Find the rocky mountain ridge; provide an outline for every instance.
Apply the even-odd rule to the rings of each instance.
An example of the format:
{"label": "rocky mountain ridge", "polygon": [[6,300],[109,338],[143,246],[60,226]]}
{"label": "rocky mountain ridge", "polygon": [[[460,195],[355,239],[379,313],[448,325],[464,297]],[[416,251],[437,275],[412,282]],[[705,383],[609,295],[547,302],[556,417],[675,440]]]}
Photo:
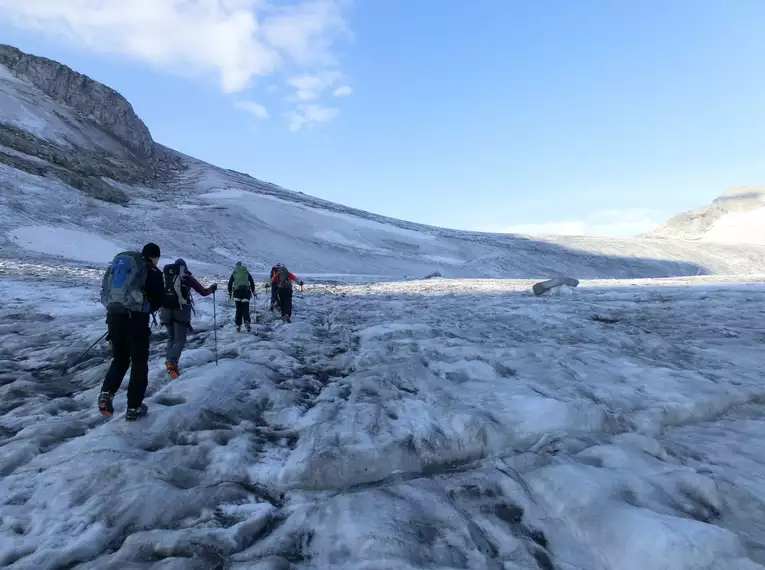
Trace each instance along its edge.
{"label": "rocky mountain ridge", "polygon": [[148,128],[136,114],[131,104],[118,92],[60,63],[50,59],[25,53],[12,46],[0,44],[0,64],[6,67],[13,75],[30,83],[57,102],[70,108],[86,119],[95,121],[108,132],[124,141],[129,147],[142,157],[150,157],[154,154],[155,145]]}

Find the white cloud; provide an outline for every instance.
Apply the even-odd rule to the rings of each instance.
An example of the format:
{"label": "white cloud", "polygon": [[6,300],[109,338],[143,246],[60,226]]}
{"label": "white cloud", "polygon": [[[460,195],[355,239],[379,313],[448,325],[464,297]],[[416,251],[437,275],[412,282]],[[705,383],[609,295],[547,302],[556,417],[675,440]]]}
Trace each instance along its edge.
{"label": "white cloud", "polygon": [[352,35],[343,17],[343,5],[348,4],[347,0],[310,0],[291,5],[271,8],[269,16],[262,24],[262,35],[270,45],[287,55],[299,65],[333,67],[337,62],[332,50],[334,39],[352,39]]}
{"label": "white cloud", "polygon": [[595,212],[584,219],[569,219],[510,225],[498,225],[480,228],[483,231],[506,233],[515,233],[533,235],[582,235],[612,237],[630,237],[653,230],[662,223],[657,212],[645,209],[624,209],[622,210],[603,210]]}
{"label": "white cloud", "polygon": [[335,97],[345,97],[351,95],[353,92],[352,88],[348,86],[342,86],[336,89],[335,89],[333,93]]}
{"label": "white cloud", "polygon": [[342,78],[342,74],[334,70],[328,70],[314,74],[306,74],[292,77],[287,80],[287,84],[294,88],[296,91],[294,98],[300,101],[312,101],[319,98],[324,92]]}
{"label": "white cloud", "polygon": [[335,118],[339,114],[339,110],[334,108],[329,108],[316,104],[299,104],[296,108],[290,115],[290,124],[289,129],[294,132],[298,131],[304,126],[311,123],[317,123],[329,121]]}
{"label": "white cloud", "polygon": [[269,117],[268,111],[264,106],[253,101],[243,100],[235,103],[235,106],[240,109],[248,112],[258,118],[265,119]]}
{"label": "white cloud", "polygon": [[347,0],[295,0],[295,5],[275,6],[264,0],[0,0],[0,21],[63,38],[97,52],[125,55],[182,74],[215,74],[223,92],[232,93],[246,89],[255,77],[267,75],[287,66],[315,71],[338,66],[332,49],[337,40],[352,38],[342,14]]}

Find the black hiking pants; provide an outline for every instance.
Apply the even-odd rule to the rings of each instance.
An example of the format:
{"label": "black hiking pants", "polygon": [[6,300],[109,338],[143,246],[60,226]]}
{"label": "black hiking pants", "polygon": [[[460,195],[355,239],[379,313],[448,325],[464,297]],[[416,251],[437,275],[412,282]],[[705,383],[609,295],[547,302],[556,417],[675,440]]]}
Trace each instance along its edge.
{"label": "black hiking pants", "polygon": [[140,313],[125,314],[109,313],[108,318],[108,331],[110,336],[113,352],[113,358],[102,386],[102,391],[113,395],[118,391],[128,369],[131,369],[128,391],[128,408],[137,408],[142,404],[148,384],[148,368],[150,333],[148,314]]}
{"label": "black hiking pants", "polygon": [[233,291],[232,296],[234,300],[236,308],[235,319],[235,325],[239,328],[243,323],[250,324],[250,305],[251,293],[249,288],[238,288]]}
{"label": "black hiking pants", "polygon": [[278,298],[280,310],[283,317],[291,318],[292,308],[292,303],[293,291],[291,287],[278,288]]}
{"label": "black hiking pants", "polygon": [[279,290],[276,283],[272,283],[271,286],[271,295],[270,310],[274,310],[273,309],[278,303],[278,292]]}

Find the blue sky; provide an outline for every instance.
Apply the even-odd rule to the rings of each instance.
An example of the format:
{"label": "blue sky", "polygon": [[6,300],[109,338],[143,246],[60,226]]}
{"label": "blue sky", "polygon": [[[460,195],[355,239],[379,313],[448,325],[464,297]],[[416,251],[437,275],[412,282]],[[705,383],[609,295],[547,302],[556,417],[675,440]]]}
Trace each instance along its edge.
{"label": "blue sky", "polygon": [[24,50],[58,60],[125,94],[159,142],[218,165],[239,170],[288,188],[374,212],[423,223],[475,230],[627,235],[644,230],[672,215],[708,202],[731,186],[763,183],[765,148],[765,2],[758,0],[285,0],[269,3],[263,0],[0,0],[0,39]]}

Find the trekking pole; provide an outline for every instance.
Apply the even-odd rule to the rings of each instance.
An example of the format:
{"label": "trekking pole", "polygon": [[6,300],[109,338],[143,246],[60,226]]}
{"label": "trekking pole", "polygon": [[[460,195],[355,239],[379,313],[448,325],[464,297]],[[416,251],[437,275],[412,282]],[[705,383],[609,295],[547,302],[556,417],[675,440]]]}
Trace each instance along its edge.
{"label": "trekking pole", "polygon": [[254,320],[255,324],[259,324],[258,320],[257,295],[253,290],[252,304],[251,304],[254,314]]}
{"label": "trekking pole", "polygon": [[215,362],[217,367],[218,361],[218,357],[217,334],[217,317],[216,298],[215,291],[213,291],[214,313],[214,346]]}
{"label": "trekking pole", "polygon": [[88,353],[103,339],[108,335],[108,331],[102,335],[84,352],[80,356],[74,363],[70,365],[66,368],[65,372],[72,368],[81,362]]}

